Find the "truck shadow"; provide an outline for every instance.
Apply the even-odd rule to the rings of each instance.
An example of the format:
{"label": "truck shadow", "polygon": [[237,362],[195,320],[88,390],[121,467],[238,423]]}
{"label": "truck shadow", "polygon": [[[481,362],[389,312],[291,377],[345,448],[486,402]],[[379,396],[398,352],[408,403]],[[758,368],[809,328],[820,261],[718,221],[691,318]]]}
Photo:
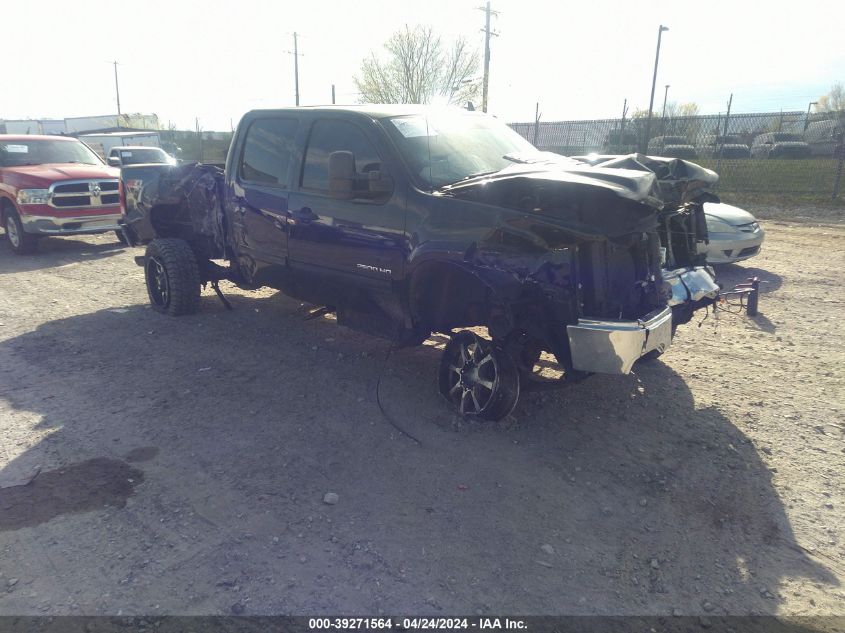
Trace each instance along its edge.
{"label": "truck shadow", "polygon": [[[727,264],[714,266],[718,280],[725,290],[731,290],[738,284],[746,283],[750,278],[757,277],[763,282],[760,286],[760,297],[759,310],[756,316],[748,318],[748,322],[762,331],[771,334],[775,332],[777,328],[766,315],[766,294],[776,291],[782,286],[783,280],[781,276],[766,270],[743,264]],[[736,309],[729,306],[731,310]]]}
{"label": "truck shadow", "polygon": [[[5,469],[38,462],[53,472],[67,465],[116,459],[132,446],[158,446],[157,464],[113,467],[115,479],[135,479],[132,508],[119,511],[154,535],[166,529],[157,519],[172,498],[214,500],[226,509],[196,539],[191,579],[217,578],[229,545],[245,528],[237,517],[250,516],[251,541],[237,541],[239,564],[256,568],[255,576],[284,573],[261,545],[280,533],[287,553],[300,559],[297,584],[288,586],[282,608],[275,586],[251,586],[252,612],[367,612],[460,613],[493,609],[515,613],[650,614],[775,614],[783,602],[781,587],[787,577],[838,586],[838,577],[799,546],[770,470],[754,443],[719,409],[697,407],[685,379],[660,361],[624,377],[594,377],[564,391],[526,395],[508,421],[487,426],[459,420],[437,394],[434,382],[439,353],[435,345],[397,351],[383,364],[387,343],[337,327],[331,319],[304,321],[302,305],[279,296],[255,299],[233,294],[234,311],[226,312],[213,297],[203,297],[203,314],[171,320],[138,305],[119,315],[107,310],[46,323],[34,331],[0,342],[0,361],[26,389],[2,380],[0,396],[44,438],[15,457]],[[67,513],[104,507],[51,501],[48,478],[31,484],[1,491],[2,512],[14,517],[0,527],[7,535]],[[171,612],[179,613],[183,576],[154,578],[149,602],[169,599]],[[98,565],[94,550],[85,591],[92,605],[117,578]],[[119,509],[130,490],[106,479],[87,494]],[[382,374],[381,399],[388,414],[422,443],[418,447],[383,421],[374,402],[374,386]],[[139,557],[167,560],[166,538],[153,537]],[[321,521],[324,491],[339,491],[341,503],[330,508],[335,523]],[[71,547],[85,539],[53,523],[49,534]],[[327,582],[333,594],[314,603],[315,586]],[[45,568],[41,594],[50,592],[50,570]],[[328,551],[343,563],[327,567]],[[146,604],[144,595],[133,594],[134,604]],[[23,507],[38,520],[20,518]],[[217,609],[213,596],[203,608]],[[70,358],[75,371],[63,373]],[[111,593],[119,606],[120,588]]]}
{"label": "truck shadow", "polygon": [[733,288],[737,284],[747,282],[749,278],[758,277],[763,282],[760,287],[761,294],[773,292],[779,289],[782,285],[783,279],[780,275],[771,272],[767,270],[744,264],[721,264],[714,267],[719,282],[723,284],[724,288],[728,290]]}
{"label": "truck shadow", "polygon": [[0,275],[31,271],[60,266],[78,262],[99,260],[126,252],[126,247],[118,242],[109,235],[107,243],[99,242],[93,243],[88,239],[76,239],[69,237],[46,237],[39,240],[38,249],[34,254],[19,256],[12,251],[4,232],[0,228]]}

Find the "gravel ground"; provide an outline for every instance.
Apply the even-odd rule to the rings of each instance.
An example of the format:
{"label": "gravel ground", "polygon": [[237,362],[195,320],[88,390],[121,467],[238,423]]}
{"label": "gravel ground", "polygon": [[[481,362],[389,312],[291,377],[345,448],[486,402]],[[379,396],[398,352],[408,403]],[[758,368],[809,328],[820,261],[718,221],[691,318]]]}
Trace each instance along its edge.
{"label": "gravel ground", "polygon": [[[759,258],[718,271],[728,285],[755,274],[767,281],[757,319],[723,314],[682,327],[670,352],[626,377],[597,376],[561,391],[526,394],[506,421],[487,425],[460,421],[436,392],[435,376],[442,339],[386,357],[387,343],[337,326],[331,318],[304,320],[307,307],[271,291],[248,293],[224,287],[235,308],[230,313],[206,290],[200,314],[173,320],[148,309],[141,270],[111,236],[43,240],[38,255],[18,258],[0,241],[0,614],[378,614],[697,614],[845,615],[845,424],[843,286],[845,228],[769,222],[767,242]],[[377,407],[375,389],[381,374],[381,399],[390,418],[421,441],[419,446],[390,425]]]}

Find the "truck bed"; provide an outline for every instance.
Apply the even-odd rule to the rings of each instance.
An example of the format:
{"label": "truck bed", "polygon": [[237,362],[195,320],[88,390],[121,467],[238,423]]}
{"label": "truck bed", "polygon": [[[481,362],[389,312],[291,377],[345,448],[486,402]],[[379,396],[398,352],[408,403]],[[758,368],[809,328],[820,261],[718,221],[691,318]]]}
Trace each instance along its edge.
{"label": "truck bed", "polygon": [[189,243],[197,254],[208,259],[218,259],[226,257],[226,221],[223,209],[223,170],[218,166],[192,163],[181,165],[150,164],[125,166],[120,173],[125,200],[125,231],[130,242],[134,244],[145,244],[156,238],[171,237],[183,239]]}

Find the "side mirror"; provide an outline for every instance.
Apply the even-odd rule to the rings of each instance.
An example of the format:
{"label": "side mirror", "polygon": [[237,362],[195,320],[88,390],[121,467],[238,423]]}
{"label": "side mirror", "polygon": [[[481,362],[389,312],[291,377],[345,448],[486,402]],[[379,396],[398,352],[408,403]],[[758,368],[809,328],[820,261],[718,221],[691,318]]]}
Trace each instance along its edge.
{"label": "side mirror", "polygon": [[109,166],[116,167],[120,167],[121,165],[120,160],[118,157],[114,156],[109,156],[107,159],[107,163]]}
{"label": "side mirror", "polygon": [[354,195],[355,171],[355,162],[352,152],[346,151],[336,151],[329,154],[328,165],[329,195],[334,198],[341,199],[352,199]]}

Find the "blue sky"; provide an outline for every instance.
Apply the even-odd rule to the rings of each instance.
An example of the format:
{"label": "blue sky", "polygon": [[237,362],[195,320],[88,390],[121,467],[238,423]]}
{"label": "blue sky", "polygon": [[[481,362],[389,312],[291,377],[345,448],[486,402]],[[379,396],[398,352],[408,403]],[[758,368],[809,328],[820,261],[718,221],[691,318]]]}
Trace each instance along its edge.
{"label": "blue sky", "polygon": [[[122,111],[153,113],[184,128],[193,128],[196,116],[204,129],[226,129],[248,109],[294,105],[292,31],[300,32],[300,86],[303,105],[328,103],[334,82],[340,103],[357,101],[352,78],[364,57],[405,24],[429,24],[446,37],[463,35],[480,47],[483,42],[481,0],[411,2],[378,0],[289,2],[189,0],[119,2],[42,0],[38,3],[11,2],[4,6],[4,50],[17,52],[4,66],[4,89],[0,95],[0,118],[57,117],[105,114],[116,111],[111,59],[119,60]],[[666,24],[654,104],[662,105],[663,85],[670,84],[669,101],[696,101],[706,113],[724,111],[729,94],[734,93],[733,111],[803,110],[836,81],[845,81],[845,47],[841,30],[845,20],[845,2],[803,1],[800,6],[753,2],[587,1],[494,0],[496,37],[492,42],[490,111],[507,121],[531,120],[538,100],[544,120],[618,116],[626,97],[631,107],[647,107],[658,24]]]}

